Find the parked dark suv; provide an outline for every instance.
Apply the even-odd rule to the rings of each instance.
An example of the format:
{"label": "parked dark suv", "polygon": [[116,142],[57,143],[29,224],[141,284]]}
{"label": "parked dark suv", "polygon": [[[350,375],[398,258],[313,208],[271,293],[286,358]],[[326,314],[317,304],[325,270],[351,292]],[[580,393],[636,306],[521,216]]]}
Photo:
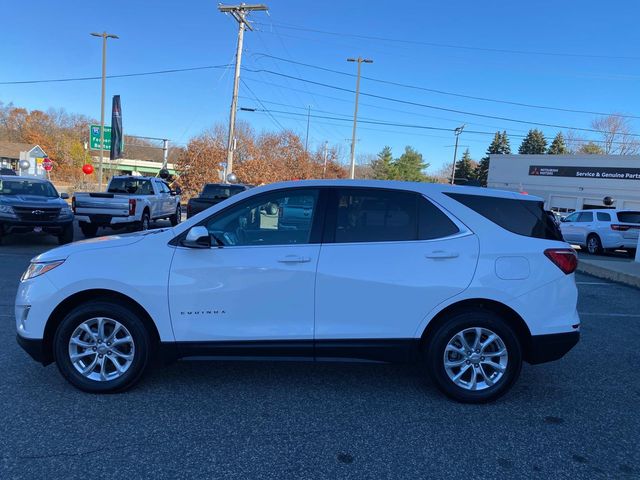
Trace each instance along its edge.
{"label": "parked dark suv", "polygon": [[4,235],[15,233],[42,232],[57,235],[60,244],[73,242],[73,213],[66,201],[68,194],[59,194],[51,183],[47,180],[32,177],[14,176],[0,176],[0,244]]}

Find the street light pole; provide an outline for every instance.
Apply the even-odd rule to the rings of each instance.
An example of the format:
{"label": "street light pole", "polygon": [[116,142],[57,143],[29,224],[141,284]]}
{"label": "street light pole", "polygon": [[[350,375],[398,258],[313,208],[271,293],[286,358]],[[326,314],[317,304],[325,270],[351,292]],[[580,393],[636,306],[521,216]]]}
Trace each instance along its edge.
{"label": "street light pole", "polygon": [[101,108],[100,131],[100,146],[99,144],[100,152],[99,175],[99,188],[102,189],[103,181],[103,162],[104,140],[104,109],[105,95],[106,73],[106,47],[108,38],[118,39],[119,37],[114,34],[108,34],[106,31],[101,33],[91,33],[91,36],[102,38],[102,74],[101,97]]}
{"label": "street light pole", "polygon": [[[268,6],[260,4],[248,5],[243,3],[239,5],[224,5],[220,4],[218,8],[220,12],[229,14],[237,21],[239,26],[237,43],[236,58],[233,92],[230,112],[229,131],[227,149],[227,161],[226,174],[230,175],[233,171],[234,141],[237,104],[240,78],[241,62],[244,32],[246,28],[252,31],[254,29],[246,18],[249,12],[254,11],[268,11]],[[226,182],[226,176],[224,180]]]}
{"label": "street light pole", "polygon": [[451,180],[451,185],[453,185],[455,180],[455,172],[457,153],[458,144],[459,136],[462,132],[465,126],[466,125],[461,125],[463,126],[458,127],[454,130],[455,138],[455,142],[454,153],[452,169]]}
{"label": "street light pole", "polygon": [[357,62],[358,65],[357,70],[356,91],[355,96],[355,104],[353,125],[351,146],[350,159],[351,160],[350,167],[350,178],[353,179],[355,178],[355,150],[356,134],[357,120],[358,106],[359,92],[361,72],[361,63],[373,63],[373,60],[369,59],[364,59],[361,57],[356,58],[348,58],[347,61],[350,62]]}

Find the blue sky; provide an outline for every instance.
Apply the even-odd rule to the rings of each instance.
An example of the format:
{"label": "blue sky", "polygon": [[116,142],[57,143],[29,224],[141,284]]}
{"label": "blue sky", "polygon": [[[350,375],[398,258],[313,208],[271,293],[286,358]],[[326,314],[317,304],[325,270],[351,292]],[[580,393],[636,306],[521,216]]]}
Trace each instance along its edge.
{"label": "blue sky", "polygon": [[[354,94],[281,76],[288,75],[352,90],[356,79],[271,58],[263,54],[355,74],[355,65],[345,58],[361,55],[375,61],[362,67],[364,76],[460,94],[571,109],[639,115],[640,45],[640,3],[628,1],[477,1],[437,2],[329,1],[319,2],[270,0],[270,14],[253,13],[256,31],[246,33],[243,66],[260,72],[243,71],[239,106],[261,108],[254,95],[269,109],[276,120],[261,112],[240,112],[238,117],[260,130],[292,129],[304,136],[306,125],[304,114],[310,104],[312,114],[348,120],[311,118],[310,143],[313,149],[325,142],[339,145],[348,157]],[[108,46],[108,74],[121,74],[231,63],[234,59],[237,25],[233,19],[218,12],[214,0],[163,1],[58,2],[27,0],[7,3],[2,10],[8,20],[0,30],[0,81],[25,80],[100,75],[100,40],[89,36],[89,32],[105,30],[120,36]],[[159,75],[113,79],[107,81],[107,96],[121,94],[125,134],[168,138],[179,144],[216,123],[228,121],[233,70],[224,68]],[[595,115],[520,107],[386,85],[363,79],[360,92],[443,108],[542,123],[588,128]],[[506,128],[515,150],[531,125],[473,116],[361,96],[359,119],[450,129],[465,123],[467,131],[492,132]],[[61,108],[99,118],[100,80],[78,82],[0,86],[0,101],[34,109]],[[434,170],[453,157],[453,132],[359,124],[357,153],[374,154],[389,144],[397,156],[408,144],[421,151]],[[489,135],[464,132],[460,140],[463,149],[468,146],[474,159],[480,159],[491,139]],[[346,33],[401,41],[355,38]],[[560,129],[541,127],[550,138]],[[333,35],[312,30],[341,33]]]}

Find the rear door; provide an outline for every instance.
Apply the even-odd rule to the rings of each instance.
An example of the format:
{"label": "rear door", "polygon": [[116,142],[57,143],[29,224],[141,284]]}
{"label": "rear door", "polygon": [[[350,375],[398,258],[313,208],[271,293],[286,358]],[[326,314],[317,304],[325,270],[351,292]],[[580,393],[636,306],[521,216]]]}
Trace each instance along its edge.
{"label": "rear door", "polygon": [[372,339],[409,339],[429,311],[445,300],[463,291],[471,281],[477,263],[478,245],[476,237],[459,224],[454,223],[444,212],[420,194],[413,192],[372,188],[345,188],[334,190],[328,207],[325,234],[318,264],[316,283],[316,322],[315,327],[316,353],[321,356],[325,345],[330,348],[331,340],[348,340],[368,342]]}

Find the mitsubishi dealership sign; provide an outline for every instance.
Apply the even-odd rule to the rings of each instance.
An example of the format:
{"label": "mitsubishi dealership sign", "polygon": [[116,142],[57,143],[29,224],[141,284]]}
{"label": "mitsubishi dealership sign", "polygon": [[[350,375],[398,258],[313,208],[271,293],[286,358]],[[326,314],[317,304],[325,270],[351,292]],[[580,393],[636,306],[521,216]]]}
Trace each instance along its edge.
{"label": "mitsubishi dealership sign", "polygon": [[610,167],[590,167],[568,166],[549,166],[531,165],[529,168],[529,176],[545,176],[562,177],[585,178],[608,179],[633,180],[640,180],[640,168]]}

